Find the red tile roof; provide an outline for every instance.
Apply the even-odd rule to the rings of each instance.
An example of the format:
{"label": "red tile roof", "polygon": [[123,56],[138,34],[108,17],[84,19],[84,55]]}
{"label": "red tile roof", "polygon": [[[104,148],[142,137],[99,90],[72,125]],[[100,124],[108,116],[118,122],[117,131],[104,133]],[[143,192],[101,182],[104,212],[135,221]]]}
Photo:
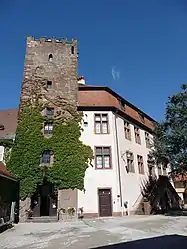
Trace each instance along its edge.
{"label": "red tile roof", "polygon": [[18,109],[10,109],[6,110],[0,110],[0,128],[1,126],[0,133],[0,137],[5,137],[9,135],[15,134],[16,133],[17,121]]}
{"label": "red tile roof", "polygon": [[[79,86],[78,97],[78,106],[81,107],[113,107],[117,108],[117,109],[122,111],[122,113],[128,117],[132,118],[134,120],[145,127],[149,128],[151,131],[154,130],[154,124],[155,120],[154,120],[135,106],[130,103],[124,99],[108,87],[96,86],[90,86],[84,85],[86,86]],[[6,110],[0,110],[0,138],[8,136],[16,133],[18,110],[19,109],[10,109]],[[125,105],[125,109],[121,110],[121,108],[119,100],[122,100]],[[141,112],[144,116],[143,120],[140,114]],[[1,128],[1,125],[3,125],[4,129]]]}
{"label": "red tile roof", "polygon": [[8,170],[4,164],[5,163],[0,162],[0,175],[6,176],[14,179],[15,178]]}
{"label": "red tile roof", "polygon": [[[154,129],[154,122],[157,122],[156,121],[136,107],[124,99],[116,93],[109,88],[108,87],[94,86],[81,86],[80,88],[79,86],[78,99],[78,106],[81,107],[114,107],[121,111],[121,113],[132,119],[140,125],[144,125],[144,128],[148,128],[151,131],[155,130]],[[120,101],[121,101],[125,104],[125,108],[121,109]],[[143,114],[143,119],[142,117]]]}

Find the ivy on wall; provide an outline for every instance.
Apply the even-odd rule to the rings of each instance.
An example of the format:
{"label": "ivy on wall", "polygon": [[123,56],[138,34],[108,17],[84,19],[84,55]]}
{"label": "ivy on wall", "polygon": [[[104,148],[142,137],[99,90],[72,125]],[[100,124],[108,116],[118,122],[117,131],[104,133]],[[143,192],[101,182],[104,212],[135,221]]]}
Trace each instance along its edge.
{"label": "ivy on wall", "polygon": [[[42,110],[40,104],[38,107],[25,105],[22,109],[19,119],[15,143],[12,149],[11,156],[7,166],[11,171],[11,172],[17,176],[20,181],[20,195],[22,199],[29,197],[35,192],[38,184],[42,184],[43,180],[43,171],[45,168],[45,176],[48,181],[61,189],[76,188],[82,190],[84,189],[84,178],[85,172],[93,156],[91,148],[83,144],[80,140],[81,131],[80,122],[80,117],[65,122],[53,119],[53,135],[50,137],[45,137],[42,132],[43,124],[48,118],[40,114]],[[42,152],[49,149],[54,155],[54,163],[50,166],[40,165],[40,160]]]}
{"label": "ivy on wall", "polygon": [[[20,195],[22,200],[31,196],[36,190],[37,186],[43,182],[44,176],[44,170],[47,181],[53,184],[60,189],[76,189],[84,190],[84,180],[85,172],[93,158],[93,154],[92,149],[88,146],[83,144],[80,139],[81,133],[81,126],[82,114],[77,112],[76,107],[70,104],[62,98],[56,96],[55,100],[58,107],[58,111],[54,117],[49,118],[42,114],[42,112],[50,103],[45,101],[46,105],[40,104],[44,102],[38,100],[42,97],[35,92],[34,95],[35,97],[34,102],[28,101],[22,103],[18,123],[15,141],[12,150],[10,159],[7,165],[9,169],[20,181]],[[41,155],[45,150],[50,150],[54,156],[53,164],[49,166],[47,165],[40,165]],[[45,137],[43,134],[43,123],[48,120],[53,121],[53,133],[51,137]]]}

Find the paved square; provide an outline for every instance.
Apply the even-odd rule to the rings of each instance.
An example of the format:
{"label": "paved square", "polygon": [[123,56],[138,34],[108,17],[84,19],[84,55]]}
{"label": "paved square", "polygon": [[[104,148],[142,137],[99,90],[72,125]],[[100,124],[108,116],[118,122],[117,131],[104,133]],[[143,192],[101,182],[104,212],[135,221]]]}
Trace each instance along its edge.
{"label": "paved square", "polygon": [[130,216],[132,217],[113,218],[82,220],[84,221],[77,221],[53,223],[26,223],[15,225],[15,227],[0,234],[0,249],[35,249],[39,248],[58,249],[64,248],[75,249],[82,249],[95,248],[101,246],[108,245],[140,239],[158,237],[156,236],[170,235],[175,234],[187,236],[187,217],[146,216]]}

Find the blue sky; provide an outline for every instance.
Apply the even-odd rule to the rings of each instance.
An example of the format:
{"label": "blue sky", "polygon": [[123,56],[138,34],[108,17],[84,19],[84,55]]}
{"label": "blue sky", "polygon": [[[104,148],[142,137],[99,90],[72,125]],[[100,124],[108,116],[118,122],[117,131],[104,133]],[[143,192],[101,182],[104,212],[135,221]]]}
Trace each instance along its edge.
{"label": "blue sky", "polygon": [[88,84],[95,85],[106,85],[110,87],[132,103],[157,120],[163,119],[164,115],[165,104],[169,95],[179,90],[180,85],[187,82],[187,4],[186,0],[73,0],[34,0],[30,1],[22,0],[0,0],[0,86],[1,92],[0,105],[0,109],[6,109],[18,106],[22,79],[26,36],[31,35],[38,37],[43,36],[60,38],[66,36],[68,39],[77,38],[79,42],[79,75],[84,75]]}

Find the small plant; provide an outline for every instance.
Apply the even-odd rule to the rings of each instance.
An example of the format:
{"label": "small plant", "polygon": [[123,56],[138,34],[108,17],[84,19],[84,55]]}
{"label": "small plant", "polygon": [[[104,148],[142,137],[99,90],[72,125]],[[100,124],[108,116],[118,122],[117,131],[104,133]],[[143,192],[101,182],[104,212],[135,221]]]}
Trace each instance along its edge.
{"label": "small plant", "polygon": [[68,215],[73,216],[75,215],[75,210],[76,212],[75,208],[68,208],[67,213],[68,211]]}
{"label": "small plant", "polygon": [[65,214],[66,213],[66,209],[64,208],[60,208],[58,211],[58,213],[62,213]]}

